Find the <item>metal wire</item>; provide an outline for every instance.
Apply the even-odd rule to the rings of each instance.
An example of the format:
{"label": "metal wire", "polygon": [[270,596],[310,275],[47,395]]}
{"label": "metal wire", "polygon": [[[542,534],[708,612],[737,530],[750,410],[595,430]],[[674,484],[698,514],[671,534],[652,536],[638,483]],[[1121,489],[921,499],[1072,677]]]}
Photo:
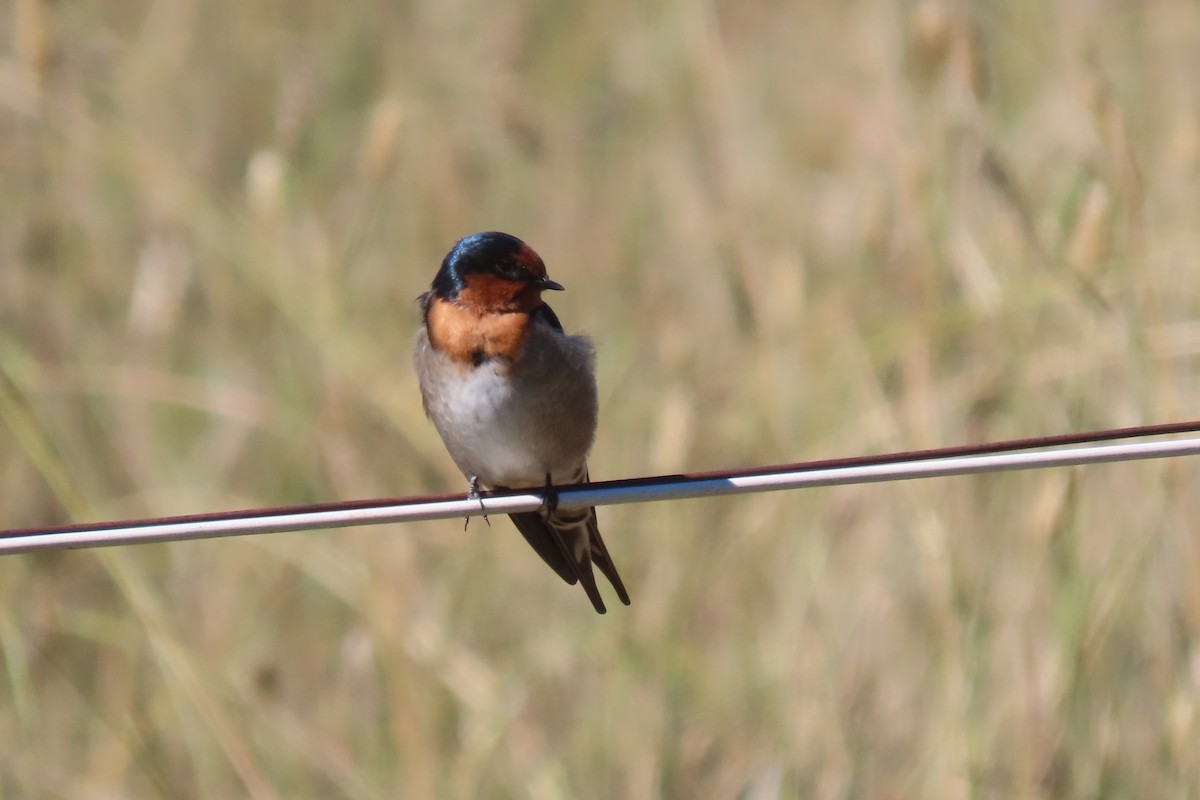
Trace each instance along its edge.
{"label": "metal wire", "polygon": [[[1200,430],[1200,422],[1189,422],[912,452],[802,463],[746,470],[610,481],[556,488],[559,508],[570,508],[738,494],[859,483],[894,481],[993,472],[1200,455],[1200,437],[1128,444],[1066,447],[1029,451],[1036,447]],[[0,532],[0,555],[55,549],[121,545],[464,517],[538,510],[545,502],[543,491],[490,492],[473,500],[462,495],[432,496],[290,507]]]}

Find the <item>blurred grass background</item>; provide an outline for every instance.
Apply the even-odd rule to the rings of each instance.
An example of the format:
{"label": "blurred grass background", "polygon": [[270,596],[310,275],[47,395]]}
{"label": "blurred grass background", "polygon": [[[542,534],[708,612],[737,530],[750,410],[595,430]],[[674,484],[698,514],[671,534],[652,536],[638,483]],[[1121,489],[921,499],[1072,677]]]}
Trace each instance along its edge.
{"label": "blurred grass background", "polygon": [[[408,358],[416,305],[450,243],[473,230],[504,229],[530,241],[568,291],[552,299],[564,322],[598,339],[603,422],[591,469],[597,479],[839,456],[1196,417],[1200,371],[1200,5],[1185,0],[665,2],[133,0],[119,3],[18,0],[0,7],[0,528],[464,489],[422,410]],[[536,558],[505,519],[465,531],[455,522],[5,558],[0,563],[0,796],[339,798],[1196,797],[1200,792],[1200,554],[1196,463],[1184,460],[602,509],[601,524],[635,602],[600,618]]]}

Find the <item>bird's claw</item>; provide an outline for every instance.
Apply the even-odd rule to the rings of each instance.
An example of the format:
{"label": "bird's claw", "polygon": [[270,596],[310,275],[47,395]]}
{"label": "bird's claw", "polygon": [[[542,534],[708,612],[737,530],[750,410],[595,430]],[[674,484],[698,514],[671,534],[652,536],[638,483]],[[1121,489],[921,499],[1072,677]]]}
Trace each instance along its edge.
{"label": "bird's claw", "polygon": [[548,471],[545,476],[546,480],[543,490],[544,506],[545,514],[552,514],[557,511],[559,500],[558,490],[553,486],[551,475]]}
{"label": "bird's claw", "polygon": [[[481,508],[483,508],[482,498],[479,488],[479,482],[478,477],[473,475],[469,479],[469,488],[467,496],[469,500],[474,500],[479,502]],[[489,528],[490,522],[486,513],[481,516]],[[464,519],[464,532],[469,524],[470,516]]]}

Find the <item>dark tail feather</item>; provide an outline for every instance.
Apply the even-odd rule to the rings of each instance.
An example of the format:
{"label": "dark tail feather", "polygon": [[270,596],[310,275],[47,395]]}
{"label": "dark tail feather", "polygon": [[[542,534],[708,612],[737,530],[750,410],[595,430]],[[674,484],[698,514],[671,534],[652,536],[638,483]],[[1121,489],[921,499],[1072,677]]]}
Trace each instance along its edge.
{"label": "dark tail feather", "polygon": [[597,613],[606,614],[606,607],[601,597],[593,574],[591,561],[585,549],[583,558],[579,566],[580,581],[588,597]]}
{"label": "dark tail feather", "polygon": [[[598,539],[598,534],[594,534],[594,510],[586,527],[580,521],[558,527],[552,525],[538,512],[525,512],[509,515],[526,540],[550,567],[568,584],[581,583],[595,610],[602,614],[606,613],[606,607],[600,595],[592,570],[593,556],[597,557],[597,565],[613,584],[623,602],[629,604],[628,597],[601,541],[599,551],[588,552]],[[579,542],[579,537],[588,536],[588,542]]]}
{"label": "dark tail feather", "polygon": [[588,531],[591,548],[592,561],[601,571],[612,585],[622,603],[628,606],[631,601],[603,540],[600,535],[594,507],[590,512],[590,517],[588,523]]}
{"label": "dark tail feather", "polygon": [[548,526],[540,513],[535,511],[510,514],[510,518],[530,545],[541,557],[567,584],[574,585],[579,579],[579,575],[574,559],[569,557],[559,535]]}
{"label": "dark tail feather", "polygon": [[[596,512],[594,507],[588,509],[588,518],[587,527],[592,560],[610,582],[622,603],[626,605],[631,605],[631,601],[627,591],[608,552],[605,544],[599,532]],[[586,463],[583,468],[584,472],[580,482],[585,483],[591,482]]]}
{"label": "dark tail feather", "polygon": [[588,523],[595,513],[592,509],[584,511],[557,512],[543,518],[552,538],[557,542],[566,561],[574,566],[576,574],[595,610],[601,614],[606,613],[606,607],[600,595],[592,569],[592,555],[590,551],[591,538]]}
{"label": "dark tail feather", "polygon": [[[590,507],[587,511],[560,512],[551,516],[554,524],[539,512],[522,512],[509,515],[528,543],[551,568],[569,585],[581,583],[597,613],[606,614],[606,607],[600,595],[594,576],[592,566],[598,567],[612,585],[622,603],[629,606],[631,601],[622,581],[599,533],[595,509]],[[586,466],[582,475],[575,478],[578,482],[587,482]]]}

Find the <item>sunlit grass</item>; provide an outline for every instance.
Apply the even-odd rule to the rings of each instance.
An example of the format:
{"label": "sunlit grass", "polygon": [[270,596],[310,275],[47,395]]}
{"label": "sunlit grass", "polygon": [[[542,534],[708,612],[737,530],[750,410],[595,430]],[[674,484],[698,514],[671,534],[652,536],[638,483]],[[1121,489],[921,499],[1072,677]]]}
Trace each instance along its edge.
{"label": "sunlit grass", "polygon": [[[475,230],[504,229],[530,241],[568,291],[553,298],[560,318],[598,340],[602,427],[590,468],[596,479],[770,463],[1196,417],[1200,298],[1200,12],[1190,3],[826,4],[285,3],[18,3],[0,11],[0,527],[460,490],[463,483],[423,415],[408,356],[420,294],[452,241]],[[506,522],[443,523],[8,558],[0,562],[0,795],[19,797],[1187,797],[1200,789],[1200,550],[1196,466],[1181,460],[603,509],[601,525],[635,602],[600,618],[533,555]]]}

